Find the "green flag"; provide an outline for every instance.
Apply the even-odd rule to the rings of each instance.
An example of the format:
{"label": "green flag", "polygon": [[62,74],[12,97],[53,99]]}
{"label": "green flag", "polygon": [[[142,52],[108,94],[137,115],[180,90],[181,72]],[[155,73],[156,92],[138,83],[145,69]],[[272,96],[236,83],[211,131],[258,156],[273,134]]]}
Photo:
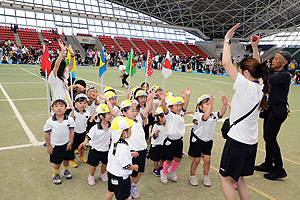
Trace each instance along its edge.
{"label": "green flag", "polygon": [[130,74],[130,68],[131,70],[131,78],[136,72],[136,64],[134,58],[134,54],[133,50],[131,50],[128,60],[125,71],[129,74]]}

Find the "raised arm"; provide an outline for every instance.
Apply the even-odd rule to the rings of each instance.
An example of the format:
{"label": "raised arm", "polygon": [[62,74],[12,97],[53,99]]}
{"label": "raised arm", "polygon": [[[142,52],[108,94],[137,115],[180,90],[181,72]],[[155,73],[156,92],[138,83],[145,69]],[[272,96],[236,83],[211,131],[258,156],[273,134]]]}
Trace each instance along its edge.
{"label": "raised arm", "polygon": [[167,114],[168,113],[168,109],[167,109],[165,100],[166,96],[164,93],[161,93],[160,98],[161,96],[162,102],[161,104],[163,109],[164,114]]}
{"label": "raised arm", "polygon": [[148,95],[148,99],[147,104],[144,110],[143,112],[142,110],[142,114],[145,118],[146,117],[151,108],[152,104],[154,98],[157,93],[156,93],[154,88],[153,87]]}
{"label": "raised arm", "polygon": [[69,48],[66,49],[69,51],[70,55],[70,61],[68,67],[68,71],[71,73],[73,67],[74,61],[74,52]]}
{"label": "raised arm", "polygon": [[220,117],[224,117],[223,116],[226,112],[227,106],[229,101],[228,100],[226,97],[227,96],[222,96],[222,101],[223,105],[220,112],[219,113]]}
{"label": "raised arm", "polygon": [[205,121],[209,119],[210,116],[213,109],[213,103],[214,101],[213,96],[211,96],[208,102],[209,104],[209,106],[205,113],[203,117],[203,121],[204,119]]}
{"label": "raised arm", "polygon": [[252,40],[252,36],[251,39],[251,44],[253,51],[253,57],[256,58],[260,63],[260,58],[258,50],[258,44],[260,41],[260,34],[261,34],[260,32],[258,36],[257,37],[256,35],[257,39],[255,42]]}
{"label": "raised arm", "polygon": [[[228,74],[231,79],[232,79],[234,83],[237,77],[238,73],[238,72],[232,63],[231,58],[231,54],[230,45],[228,42],[224,42],[223,49],[223,55],[222,62],[227,74]],[[234,31],[239,27],[240,23],[237,24],[229,30],[225,36],[225,41],[229,41],[233,36],[235,32]]]}
{"label": "raised arm", "polygon": [[192,90],[190,87],[187,87],[186,91],[184,93],[186,96],[185,101],[183,105],[183,109],[186,110],[188,106],[189,102],[190,95]]}
{"label": "raised arm", "polygon": [[64,54],[67,48],[64,44],[63,41],[59,40],[61,41],[58,41],[58,43],[61,49],[60,53],[56,61],[53,69],[53,74],[55,78],[57,75],[58,70]]}
{"label": "raised arm", "polygon": [[117,112],[113,109],[111,102],[109,101],[109,97],[103,94],[99,94],[99,96],[100,98],[105,100],[107,105],[109,109],[111,114],[112,114],[113,117],[117,117],[118,116]]}

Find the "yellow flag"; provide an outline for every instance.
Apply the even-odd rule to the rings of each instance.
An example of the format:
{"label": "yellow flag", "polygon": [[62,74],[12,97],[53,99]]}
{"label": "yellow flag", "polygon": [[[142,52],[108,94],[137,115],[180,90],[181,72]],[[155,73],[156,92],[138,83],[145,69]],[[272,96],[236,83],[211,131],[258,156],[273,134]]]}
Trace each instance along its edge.
{"label": "yellow flag", "polygon": [[[66,66],[67,68],[70,62],[70,59],[72,59],[71,55],[70,57],[70,52],[68,52],[67,57]],[[71,72],[72,72],[76,70],[76,62],[75,57],[73,57],[74,61],[73,63],[73,67]],[[70,48],[73,52],[72,46],[70,46]]]}

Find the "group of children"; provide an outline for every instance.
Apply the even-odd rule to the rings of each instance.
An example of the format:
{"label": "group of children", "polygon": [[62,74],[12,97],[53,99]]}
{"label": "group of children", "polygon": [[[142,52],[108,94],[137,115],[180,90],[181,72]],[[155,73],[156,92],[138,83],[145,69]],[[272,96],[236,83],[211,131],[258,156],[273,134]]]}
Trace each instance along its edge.
{"label": "group of children", "polygon": [[[93,86],[87,87],[85,91],[81,89],[74,95],[74,102],[70,101],[64,85],[67,71],[60,69],[61,61],[55,64],[49,78],[52,77],[52,87],[57,80],[55,88],[62,87],[60,92],[56,92],[51,104],[53,116],[48,119],[44,127],[47,151],[53,164],[53,184],[61,184],[61,179],[59,173],[61,163],[63,163],[63,169],[62,176],[70,180],[72,176],[68,168],[70,166],[76,169],[75,154],[78,150],[79,156],[78,161],[90,164],[90,172],[87,179],[89,185],[95,185],[95,171],[101,161],[102,165],[99,176],[102,181],[108,181],[108,192],[103,199],[110,199],[115,195],[117,199],[139,198],[138,183],[142,174],[145,170],[145,163],[147,157],[154,161],[153,175],[160,177],[161,183],[168,184],[168,172],[172,181],[177,181],[176,169],[181,161],[183,149],[183,137],[185,133],[185,123],[184,116],[187,112],[191,91],[190,87],[181,93],[181,97],[175,97],[171,92],[163,93],[163,87],[153,85],[148,93],[149,86],[146,82],[139,87],[134,87],[131,94],[127,93],[127,98],[118,105],[116,100],[117,94],[112,88],[107,87],[102,94],[97,95],[97,89]],[[194,114],[188,154],[193,157],[189,179],[191,184],[197,186],[198,182],[195,172],[202,156],[204,163],[204,171],[202,178],[205,186],[211,186],[209,175],[210,159],[216,123],[225,114],[228,103],[226,96],[221,97],[223,105],[220,111],[213,112],[214,98],[210,95],[202,95],[197,102],[196,110]],[[82,155],[88,142],[90,147],[87,159]],[[151,144],[149,154],[147,149],[149,136],[149,130],[151,130]]]}

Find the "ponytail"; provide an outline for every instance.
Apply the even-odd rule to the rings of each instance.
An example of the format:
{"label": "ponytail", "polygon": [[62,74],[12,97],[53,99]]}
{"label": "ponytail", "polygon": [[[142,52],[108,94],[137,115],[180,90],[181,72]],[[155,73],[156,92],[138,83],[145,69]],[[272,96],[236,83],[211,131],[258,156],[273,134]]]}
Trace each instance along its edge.
{"label": "ponytail", "polygon": [[264,86],[263,87],[262,92],[263,90],[263,95],[264,95],[259,106],[260,111],[261,110],[265,110],[268,109],[268,105],[267,101],[268,99],[267,97],[269,93],[270,85],[269,81],[270,79],[269,71],[267,66],[266,63],[262,66],[261,67],[261,71],[262,75],[261,77],[263,81]]}

